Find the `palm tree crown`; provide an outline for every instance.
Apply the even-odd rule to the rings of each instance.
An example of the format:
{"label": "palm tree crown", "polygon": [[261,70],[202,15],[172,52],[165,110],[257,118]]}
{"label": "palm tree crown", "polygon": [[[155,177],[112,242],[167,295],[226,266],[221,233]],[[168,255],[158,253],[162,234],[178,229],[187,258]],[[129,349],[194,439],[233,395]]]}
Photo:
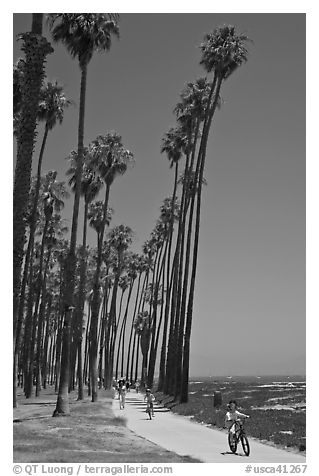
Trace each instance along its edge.
{"label": "palm tree crown", "polygon": [[66,98],[63,87],[59,85],[57,81],[53,82],[55,83],[48,82],[43,86],[40,93],[40,97],[38,113],[38,119],[46,122],[48,129],[51,130],[55,126],[57,122],[61,124],[63,122],[64,112],[65,109],[73,103]]}
{"label": "palm tree crown", "polygon": [[[81,182],[81,193],[84,197],[85,201],[89,203],[97,196],[103,186],[104,183],[91,163],[91,158],[88,148],[84,148],[84,159],[82,171]],[[69,184],[75,192],[76,182],[76,175],[78,156],[77,152],[73,151],[69,155],[68,159],[70,163],[70,166],[65,175],[70,175]]]}
{"label": "palm tree crown", "polygon": [[92,165],[98,169],[101,176],[107,185],[110,186],[118,175],[123,175],[126,171],[129,164],[133,162],[133,155],[129,150],[125,149],[122,143],[122,139],[120,135],[114,132],[110,132],[104,136],[100,135],[91,143],[89,152],[92,158]]}
{"label": "palm tree crown", "polygon": [[182,128],[176,127],[174,128],[170,128],[168,132],[165,135],[162,140],[161,153],[165,152],[170,162],[170,168],[179,161],[183,153],[186,153],[187,145],[187,137],[184,132]]}
{"label": "palm tree crown", "polygon": [[56,13],[48,15],[48,24],[52,32],[53,40],[57,42],[61,41],[66,47],[73,58],[78,58],[80,65],[88,64],[93,55],[94,51],[102,51],[109,50],[111,46],[111,35],[119,36],[119,28],[117,23],[119,18],[118,14],[96,13]]}
{"label": "palm tree crown", "polygon": [[202,53],[202,58],[199,64],[203,65],[207,72],[214,71],[224,79],[227,79],[242,63],[247,61],[247,56],[248,52],[244,45],[249,39],[245,34],[236,34],[235,27],[231,25],[224,25],[224,26],[216,28],[213,32],[205,35],[204,40],[205,40],[200,46]]}

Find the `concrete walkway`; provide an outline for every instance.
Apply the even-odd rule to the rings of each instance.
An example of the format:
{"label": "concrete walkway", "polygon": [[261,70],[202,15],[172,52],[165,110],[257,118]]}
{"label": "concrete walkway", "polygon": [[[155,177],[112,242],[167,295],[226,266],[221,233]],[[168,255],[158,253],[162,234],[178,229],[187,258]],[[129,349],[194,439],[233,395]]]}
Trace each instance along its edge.
{"label": "concrete walkway", "polygon": [[151,421],[145,411],[144,395],[133,391],[127,393],[125,408],[120,410],[117,395],[113,402],[112,408],[115,415],[126,418],[128,428],[137,434],[153,442],[166,449],[181,455],[187,455],[208,463],[247,463],[294,463],[306,464],[305,456],[273,447],[259,442],[255,439],[249,438],[251,451],[249,457],[245,456],[240,445],[237,454],[231,453],[228,446],[226,430],[218,430],[212,429],[193,421],[186,417],[175,414],[159,404],[154,404],[155,416]]}

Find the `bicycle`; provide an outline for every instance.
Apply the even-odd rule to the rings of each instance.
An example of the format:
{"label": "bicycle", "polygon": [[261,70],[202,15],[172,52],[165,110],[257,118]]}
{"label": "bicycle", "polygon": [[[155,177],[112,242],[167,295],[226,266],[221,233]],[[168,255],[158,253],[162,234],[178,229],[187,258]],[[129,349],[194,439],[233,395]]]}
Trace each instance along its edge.
{"label": "bicycle", "polygon": [[[243,421],[239,420],[236,420],[229,429],[228,434],[228,443],[230,448],[233,453],[236,453],[238,444],[240,440],[245,455],[249,457],[250,451],[250,447],[248,439],[245,433]],[[229,431],[234,428],[234,431]]]}
{"label": "bicycle", "polygon": [[150,402],[147,402],[146,414],[147,412],[149,416],[150,421],[151,419],[152,421],[152,416],[154,416],[154,413],[153,408]]}

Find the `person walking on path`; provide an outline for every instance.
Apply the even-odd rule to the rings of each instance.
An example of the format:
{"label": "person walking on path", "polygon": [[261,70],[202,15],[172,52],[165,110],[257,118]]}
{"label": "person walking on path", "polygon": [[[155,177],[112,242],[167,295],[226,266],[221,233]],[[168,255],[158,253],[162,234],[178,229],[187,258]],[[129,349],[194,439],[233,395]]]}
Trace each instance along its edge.
{"label": "person walking on path", "polygon": [[124,409],[125,405],[126,391],[126,389],[125,385],[121,385],[118,390],[119,394],[119,401],[120,409]]}

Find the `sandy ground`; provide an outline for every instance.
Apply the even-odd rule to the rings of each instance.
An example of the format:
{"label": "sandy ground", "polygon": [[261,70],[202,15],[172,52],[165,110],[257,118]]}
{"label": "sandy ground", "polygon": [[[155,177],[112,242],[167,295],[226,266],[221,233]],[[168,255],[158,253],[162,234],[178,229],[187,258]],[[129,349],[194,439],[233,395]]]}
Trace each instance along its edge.
{"label": "sandy ground", "polygon": [[212,429],[191,420],[184,416],[177,415],[159,404],[154,403],[155,417],[150,421],[145,411],[146,406],[143,394],[132,391],[127,393],[125,408],[120,411],[118,398],[114,398],[112,408],[115,415],[127,418],[127,426],[130,430],[165,449],[183,456],[187,455],[208,463],[244,463],[248,461],[252,463],[307,463],[304,455],[280,449],[260,442],[253,438],[249,438],[251,451],[249,457],[244,456],[241,446],[236,454],[231,453],[228,447],[227,431]]}

